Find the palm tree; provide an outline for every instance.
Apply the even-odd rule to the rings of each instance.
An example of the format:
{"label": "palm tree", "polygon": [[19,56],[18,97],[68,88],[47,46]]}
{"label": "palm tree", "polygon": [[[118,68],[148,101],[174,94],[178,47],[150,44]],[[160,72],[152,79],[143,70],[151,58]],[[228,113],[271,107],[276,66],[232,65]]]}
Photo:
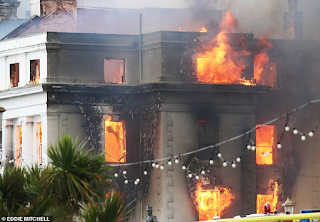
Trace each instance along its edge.
{"label": "palm tree", "polygon": [[110,186],[109,168],[105,162],[104,153],[97,154],[90,150],[85,150],[85,143],[78,144],[78,139],[74,143],[70,135],[65,135],[55,143],[57,144],[48,146],[48,156],[51,160],[48,166],[44,169],[37,166],[32,166],[26,169],[16,168],[18,167],[9,168],[5,168],[3,176],[0,175],[0,216],[18,216],[55,215],[55,221],[63,221],[70,220],[79,213],[79,203],[86,203],[94,201],[99,202],[105,195]]}
{"label": "palm tree", "polygon": [[106,200],[102,203],[92,201],[87,204],[83,204],[82,207],[80,216],[80,220],[83,222],[120,222],[124,221],[124,219],[128,218],[130,211],[125,212],[124,201],[123,197],[117,192],[113,191],[104,199]]}

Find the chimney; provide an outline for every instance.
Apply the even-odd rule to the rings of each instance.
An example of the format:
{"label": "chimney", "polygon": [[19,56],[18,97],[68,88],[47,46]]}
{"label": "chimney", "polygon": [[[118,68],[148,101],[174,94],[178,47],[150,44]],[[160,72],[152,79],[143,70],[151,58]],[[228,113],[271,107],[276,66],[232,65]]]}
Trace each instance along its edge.
{"label": "chimney", "polygon": [[17,9],[20,5],[20,1],[16,0],[4,0],[0,1],[0,21],[8,19],[12,19],[17,18]]}
{"label": "chimney", "polygon": [[73,15],[73,17],[76,17],[77,11],[77,0],[30,0],[30,15],[31,17],[36,15],[42,17],[43,17],[53,12],[58,11],[63,11],[69,13]]}
{"label": "chimney", "polygon": [[300,11],[298,11],[298,0],[288,0],[288,9],[289,11],[284,14],[284,31],[285,39],[294,40],[299,39],[303,39],[303,13]]}

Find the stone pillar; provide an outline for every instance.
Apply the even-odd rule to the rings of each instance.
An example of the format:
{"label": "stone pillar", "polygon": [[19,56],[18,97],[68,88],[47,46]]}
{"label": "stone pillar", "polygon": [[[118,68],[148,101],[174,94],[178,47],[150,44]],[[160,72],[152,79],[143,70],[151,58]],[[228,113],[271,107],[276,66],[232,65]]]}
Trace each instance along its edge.
{"label": "stone pillar", "polygon": [[12,139],[12,134],[13,128],[12,121],[8,120],[3,120],[2,123],[2,141],[3,147],[2,145],[3,153],[3,159],[7,157],[6,164],[7,164],[9,160],[13,158],[13,148]]}
{"label": "stone pillar", "polygon": [[33,143],[35,135],[33,133],[33,123],[32,118],[28,117],[27,116],[23,122],[22,127],[23,132],[22,135],[22,160],[23,158],[22,166],[29,166],[35,163],[35,158],[33,150],[35,149],[35,144]]}
{"label": "stone pillar", "polygon": [[46,151],[48,147],[51,143],[53,146],[56,142],[58,138],[59,134],[59,130],[58,128],[59,124],[58,120],[59,118],[59,114],[55,113],[49,113],[49,112],[45,114],[44,113],[39,115],[41,115],[42,123],[43,148],[42,152],[43,159],[43,163],[46,165],[48,163],[49,159],[48,159]]}

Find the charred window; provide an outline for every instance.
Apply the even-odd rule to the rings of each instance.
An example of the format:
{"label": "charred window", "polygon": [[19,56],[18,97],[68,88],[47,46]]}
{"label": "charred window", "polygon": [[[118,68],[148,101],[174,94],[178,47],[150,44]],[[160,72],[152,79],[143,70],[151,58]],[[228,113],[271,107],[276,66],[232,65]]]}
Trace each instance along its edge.
{"label": "charred window", "polygon": [[274,125],[266,125],[264,126],[257,126],[261,128],[256,129],[256,143],[257,147],[256,154],[256,163],[259,165],[270,165],[274,163],[274,154],[273,147],[275,146],[276,136],[276,130]]}
{"label": "charred window", "polygon": [[[198,143],[199,149],[207,146],[216,144],[218,141],[218,125],[216,121],[200,120],[198,122]],[[217,159],[215,154],[219,153],[218,152],[218,147],[217,147],[213,149],[209,149],[198,153],[197,156],[200,160],[207,160],[211,158],[213,160]]]}
{"label": "charred window", "polygon": [[17,126],[16,129],[16,143],[15,158],[16,166],[21,166],[22,156],[22,134],[23,136],[22,126]]}
{"label": "charred window", "polygon": [[42,124],[43,123],[39,122],[37,123],[36,124],[36,163],[41,164],[42,164]]}
{"label": "charred window", "polygon": [[13,87],[18,87],[19,79],[19,63],[13,63],[15,64],[10,64],[10,86]]}
{"label": "charred window", "polygon": [[108,162],[121,163],[125,163],[126,161],[126,133],[125,122],[117,121],[112,121],[111,116],[108,116],[105,122],[105,160]]}
{"label": "charred window", "polygon": [[40,60],[38,59],[36,60],[31,60],[30,63],[30,84],[32,84],[39,83],[40,77]]}
{"label": "charred window", "polygon": [[104,59],[104,78],[106,83],[110,83],[125,84],[125,60],[123,59],[118,60],[114,59]]}

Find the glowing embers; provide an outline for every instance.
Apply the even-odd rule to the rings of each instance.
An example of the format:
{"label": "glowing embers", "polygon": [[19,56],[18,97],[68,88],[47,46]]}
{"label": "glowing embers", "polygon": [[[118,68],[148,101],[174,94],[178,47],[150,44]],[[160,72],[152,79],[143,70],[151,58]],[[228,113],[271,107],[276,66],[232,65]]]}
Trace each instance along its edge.
{"label": "glowing embers", "polygon": [[258,126],[261,128],[256,129],[256,143],[257,147],[256,154],[256,163],[259,165],[269,165],[273,164],[273,148],[275,144],[275,136],[276,131],[275,126],[271,125],[266,125],[264,126]]}
{"label": "glowing embers", "polygon": [[126,162],[126,137],[125,124],[124,122],[114,121],[111,120],[111,116],[108,116],[105,122],[105,158],[107,162],[124,163]]}
{"label": "glowing embers", "polygon": [[124,84],[125,82],[125,77],[124,73],[125,67],[125,60],[123,59],[118,60],[114,59],[104,59],[104,78],[106,83],[111,83]]}
{"label": "glowing embers", "polygon": [[254,77],[256,80],[258,84],[272,86],[272,87],[276,86],[276,64],[270,62],[268,52],[273,46],[271,42],[263,38],[260,38],[257,44],[257,50],[260,52],[255,55],[254,60]]}
{"label": "glowing embers", "polygon": [[269,190],[273,191],[273,194],[268,195],[262,194],[258,194],[257,197],[257,204],[256,209],[257,207],[257,213],[264,213],[264,205],[267,203],[269,203],[271,207],[271,212],[273,212],[277,209],[278,197],[278,183],[275,181],[271,179],[269,181],[268,191]]}
{"label": "glowing embers", "polygon": [[220,31],[216,38],[211,41],[210,46],[206,47],[203,51],[197,55],[197,76],[199,82],[209,83],[240,84],[239,80],[244,78],[242,76],[243,71],[246,67],[246,63],[244,58],[250,55],[250,53],[243,49],[239,49],[235,50],[229,43],[228,33],[234,31],[237,25],[237,20],[233,16],[231,12],[227,12],[223,20],[220,25]]}
{"label": "glowing embers", "polygon": [[199,215],[199,221],[211,220],[215,216],[222,216],[223,211],[227,208],[232,204],[232,200],[236,198],[234,196],[231,192],[229,188],[219,187],[218,189],[217,186],[214,190],[210,190],[202,189],[202,184],[198,182],[197,187],[196,194],[197,208]]}

